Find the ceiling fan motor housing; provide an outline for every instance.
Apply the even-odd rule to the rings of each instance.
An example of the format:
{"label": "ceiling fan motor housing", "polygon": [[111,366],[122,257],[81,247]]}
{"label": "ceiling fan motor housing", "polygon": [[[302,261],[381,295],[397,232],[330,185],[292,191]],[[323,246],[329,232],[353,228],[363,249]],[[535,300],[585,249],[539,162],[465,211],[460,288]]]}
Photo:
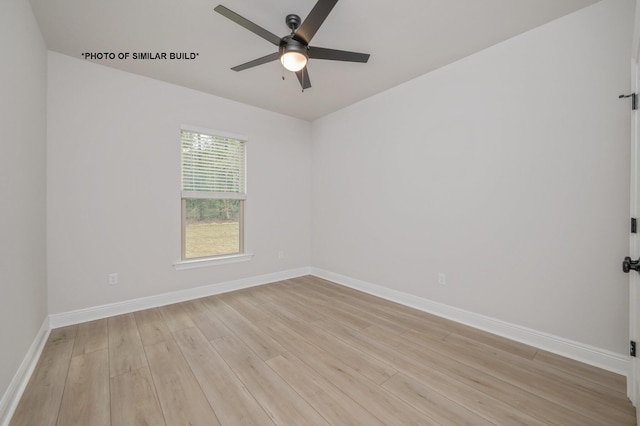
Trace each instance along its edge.
{"label": "ceiling fan motor housing", "polygon": [[280,56],[287,52],[297,52],[302,54],[308,58],[308,46],[292,37],[293,36],[286,36],[282,38],[279,47],[279,52]]}

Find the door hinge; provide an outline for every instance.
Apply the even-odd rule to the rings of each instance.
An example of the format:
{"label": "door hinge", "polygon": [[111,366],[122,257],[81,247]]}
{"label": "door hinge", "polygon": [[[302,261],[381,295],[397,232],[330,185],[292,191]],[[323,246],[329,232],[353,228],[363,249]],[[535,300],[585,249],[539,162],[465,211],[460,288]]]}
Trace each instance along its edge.
{"label": "door hinge", "polygon": [[637,218],[631,218],[631,222],[630,231],[632,233],[637,233]]}
{"label": "door hinge", "polygon": [[634,341],[630,341],[630,356],[632,357],[636,357],[636,342]]}
{"label": "door hinge", "polygon": [[630,93],[632,94],[624,95],[619,95],[619,99],[626,98],[632,97],[632,110],[638,110],[637,95],[636,93]]}

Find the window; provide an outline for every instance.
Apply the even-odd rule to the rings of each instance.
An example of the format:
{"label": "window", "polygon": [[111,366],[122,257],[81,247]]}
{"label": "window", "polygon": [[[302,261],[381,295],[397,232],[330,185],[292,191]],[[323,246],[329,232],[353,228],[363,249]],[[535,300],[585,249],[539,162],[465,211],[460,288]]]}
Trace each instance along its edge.
{"label": "window", "polygon": [[182,151],[181,160],[182,170],[181,174],[182,242],[182,259],[187,260],[239,254],[244,252],[243,230],[244,224],[244,202],[246,198],[245,181],[245,138],[216,135],[214,131],[201,131],[182,127],[181,142]]}

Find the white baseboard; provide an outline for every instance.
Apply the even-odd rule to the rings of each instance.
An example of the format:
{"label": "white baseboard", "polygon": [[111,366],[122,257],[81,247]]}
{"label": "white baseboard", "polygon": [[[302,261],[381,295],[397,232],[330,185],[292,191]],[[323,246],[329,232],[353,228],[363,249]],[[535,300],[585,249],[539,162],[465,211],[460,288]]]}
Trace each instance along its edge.
{"label": "white baseboard", "polygon": [[231,281],[151,296],[67,312],[49,315],[50,328],[56,328],[109,317],[185,301],[260,285],[307,275],[311,272],[309,267],[294,269]]}
{"label": "white baseboard", "polygon": [[8,426],[9,423],[24,391],[37,364],[50,332],[49,319],[45,318],[22,362],[4,394],[0,400],[0,425],[4,426]]}
{"label": "white baseboard", "polygon": [[628,356],[549,334],[440,303],[409,294],[373,284],[318,268],[312,267],[309,272],[315,276],[398,303],[483,330],[504,337],[607,370],[622,375],[629,376],[630,362]]}

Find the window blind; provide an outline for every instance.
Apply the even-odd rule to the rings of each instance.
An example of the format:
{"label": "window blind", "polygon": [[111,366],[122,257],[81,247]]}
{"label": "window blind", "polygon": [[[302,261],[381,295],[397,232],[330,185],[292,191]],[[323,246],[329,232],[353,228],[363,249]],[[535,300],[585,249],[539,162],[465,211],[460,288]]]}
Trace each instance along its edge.
{"label": "window blind", "polygon": [[[233,195],[245,195],[245,141],[226,137],[209,135],[187,130],[181,130],[182,160],[182,191],[192,193],[220,193],[223,197]],[[203,197],[207,194],[199,194]]]}

